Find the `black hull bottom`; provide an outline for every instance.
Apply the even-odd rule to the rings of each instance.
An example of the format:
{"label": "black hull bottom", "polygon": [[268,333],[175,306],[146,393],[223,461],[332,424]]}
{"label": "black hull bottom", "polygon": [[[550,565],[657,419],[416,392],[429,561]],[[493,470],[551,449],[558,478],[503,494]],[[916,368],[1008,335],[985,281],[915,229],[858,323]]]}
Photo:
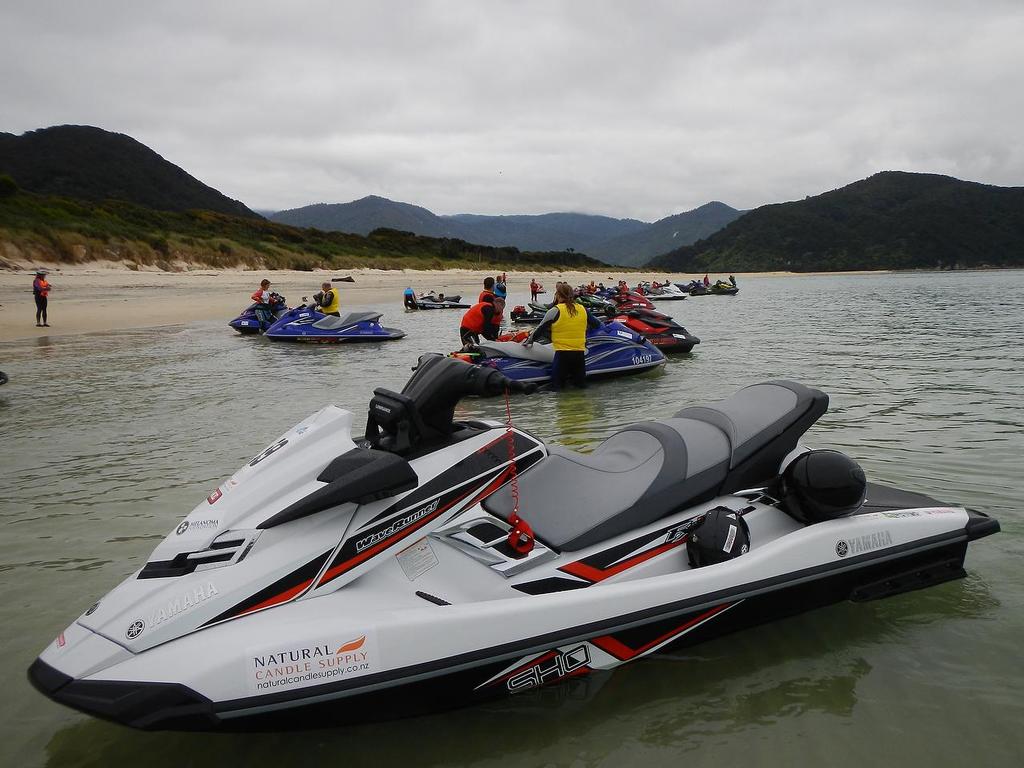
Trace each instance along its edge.
{"label": "black hull bottom", "polygon": [[[286,693],[217,705],[181,685],[146,683],[112,683],[73,680],[37,659],[28,672],[33,686],[54,700],[97,717],[144,729],[262,731],[330,727],[411,716],[464,706],[520,690],[571,679],[591,671],[572,650],[560,657],[553,649],[577,641],[597,639],[602,648],[626,649],[619,658],[625,661],[642,654],[643,649],[689,624],[695,625],[675,641],[659,650],[692,646],[743,629],[847,600],[867,601],[927,587],[964,577],[963,563],[967,542],[963,540],[884,562],[867,564],[849,571],[816,576],[806,581],[745,598],[739,593],[710,595],[710,602],[619,618],[445,661],[444,666],[478,663],[470,669],[439,674],[437,663],[403,671],[404,676],[433,674],[426,679],[403,683],[390,672],[359,679],[360,686],[376,684],[390,687],[327,701],[268,712],[252,712],[253,708],[285,702]],[[517,654],[528,655],[546,647],[553,651],[519,669],[533,669],[533,679],[518,672],[514,677],[483,685],[514,663]],[[309,688],[306,695],[330,693],[328,688]],[[485,657],[504,655],[504,660],[478,664]],[[614,630],[615,622],[634,624],[628,629]],[[240,716],[226,717],[232,711]]]}

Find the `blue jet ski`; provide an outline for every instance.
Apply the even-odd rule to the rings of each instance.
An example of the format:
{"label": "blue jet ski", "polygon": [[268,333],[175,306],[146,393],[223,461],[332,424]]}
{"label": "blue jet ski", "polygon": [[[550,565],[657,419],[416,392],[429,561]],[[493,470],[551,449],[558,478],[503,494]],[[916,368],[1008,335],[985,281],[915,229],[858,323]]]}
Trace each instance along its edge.
{"label": "blue jet ski", "polygon": [[384,341],[400,339],[406,335],[404,331],[383,327],[379,321],[383,313],[373,311],[351,312],[338,316],[326,315],[310,307],[301,307],[285,311],[265,333],[266,337],[276,341],[289,341],[313,343],[344,343]]}
{"label": "blue jet ski", "polygon": [[[665,356],[652,344],[620,323],[613,321],[587,333],[586,376],[590,379],[640,373],[665,364]],[[535,343],[528,347],[513,341],[480,341],[473,362],[495,368],[511,380],[521,382],[543,383],[550,379],[554,353],[554,348],[547,344]]]}
{"label": "blue jet ski", "polygon": [[285,297],[272,292],[271,297],[272,303],[269,310],[265,309],[258,311],[261,305],[255,303],[251,304],[235,318],[229,322],[229,326],[233,328],[241,334],[248,335],[263,333],[281,317],[288,309]]}

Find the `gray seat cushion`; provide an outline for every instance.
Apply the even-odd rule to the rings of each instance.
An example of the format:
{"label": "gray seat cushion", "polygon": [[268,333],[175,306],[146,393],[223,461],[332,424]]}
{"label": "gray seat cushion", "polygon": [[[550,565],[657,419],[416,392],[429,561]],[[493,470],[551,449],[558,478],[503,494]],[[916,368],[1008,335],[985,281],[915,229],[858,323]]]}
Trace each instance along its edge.
{"label": "gray seat cushion", "polygon": [[745,387],[726,399],[709,405],[683,408],[675,416],[706,422],[719,428],[728,438],[731,447],[729,464],[730,474],[723,491],[727,492],[755,485],[773,476],[785,455],[796,447],[797,440],[828,408],[828,395],[793,381],[777,380]]}
{"label": "gray seat cushion", "polygon": [[506,341],[481,341],[478,347],[486,353],[491,352],[501,356],[513,358],[530,360],[545,363],[552,363],[554,359],[554,349],[550,345],[535,343],[528,347],[518,342]]}
{"label": "gray seat cushion", "polygon": [[[708,406],[684,409],[671,419],[635,424],[609,437],[589,455],[558,447],[549,448],[549,456],[519,478],[520,512],[541,540],[555,549],[577,550],[653,522],[677,510],[740,487],[752,476],[766,482],[774,477],[783,458],[795,447],[798,437],[826,410],[827,395],[792,382],[772,382],[745,388],[727,400]],[[507,520],[513,508],[511,489],[507,485],[483,501],[485,510]]]}
{"label": "gray seat cushion", "polygon": [[382,315],[382,313],[367,311],[362,312],[351,312],[339,317],[328,315],[313,323],[313,327],[325,330],[334,330],[353,325],[359,322],[370,322],[377,321]]}

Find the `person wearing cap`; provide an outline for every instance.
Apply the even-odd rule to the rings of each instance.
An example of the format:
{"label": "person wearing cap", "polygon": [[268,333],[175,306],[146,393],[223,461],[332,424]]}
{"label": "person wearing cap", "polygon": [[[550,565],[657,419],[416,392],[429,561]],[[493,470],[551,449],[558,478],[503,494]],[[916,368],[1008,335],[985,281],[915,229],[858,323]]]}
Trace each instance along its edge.
{"label": "person wearing cap", "polygon": [[39,270],[36,273],[33,283],[33,291],[36,307],[36,327],[49,327],[47,316],[48,295],[52,287],[45,278],[46,274],[46,270]]}

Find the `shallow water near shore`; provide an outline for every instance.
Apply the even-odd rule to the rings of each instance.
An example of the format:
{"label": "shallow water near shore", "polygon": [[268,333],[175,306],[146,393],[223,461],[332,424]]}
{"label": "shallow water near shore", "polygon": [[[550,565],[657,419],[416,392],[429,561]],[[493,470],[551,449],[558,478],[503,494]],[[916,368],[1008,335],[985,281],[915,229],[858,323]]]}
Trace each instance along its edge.
{"label": "shallow water near shore", "polygon": [[[457,339],[458,311],[403,312],[399,299],[382,306],[385,324],[409,331],[405,340],[379,345],[311,348],[237,336],[222,322],[0,344],[0,366],[12,379],[0,391],[0,675],[7,689],[0,702],[0,765],[101,765],[194,766],[307,764],[452,765],[769,765],[1019,765],[1024,763],[1024,667],[1019,660],[1024,634],[1024,355],[1024,271],[758,278],[742,281],[738,297],[700,297],[658,305],[703,340],[691,355],[672,358],[663,371],[597,384],[585,392],[512,398],[515,423],[549,440],[585,450],[628,422],[668,415],[685,405],[723,398],[741,386],[770,378],[792,378],[830,393],[830,410],[804,438],[810,445],[842,449],[862,463],[870,478],[982,510],[999,518],[1003,533],[970,545],[967,579],[869,604],[842,604],[753,629],[682,652],[661,654],[607,673],[489,704],[423,718],[299,733],[254,735],[143,733],[91,719],[51,703],[28,686],[24,670],[70,619],[136,569],[179,519],[256,451],[308,414],[330,402],[353,411],[359,425],[374,387],[401,388],[421,352],[451,350]],[[460,417],[504,418],[504,401],[466,401]],[[513,286],[510,306],[527,298]]]}

